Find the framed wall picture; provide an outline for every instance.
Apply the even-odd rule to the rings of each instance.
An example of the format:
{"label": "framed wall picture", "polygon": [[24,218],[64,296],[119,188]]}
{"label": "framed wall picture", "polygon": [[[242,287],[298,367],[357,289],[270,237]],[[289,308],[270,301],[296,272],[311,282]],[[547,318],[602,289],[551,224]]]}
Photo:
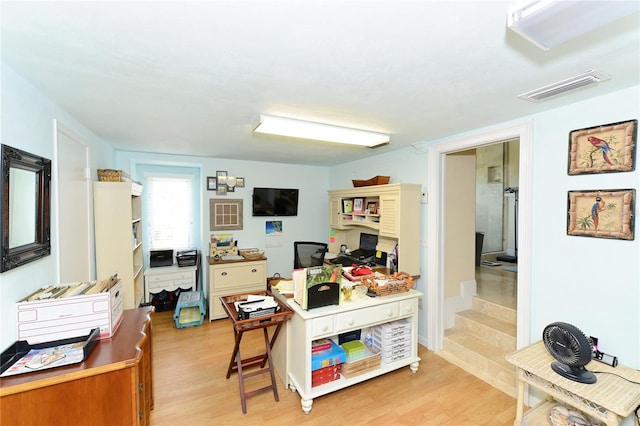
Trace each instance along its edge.
{"label": "framed wall picture", "polygon": [[628,121],[608,124],[572,131],[569,135],[568,175],[621,172],[629,172],[635,169],[637,137],[637,120]]}
{"label": "framed wall picture", "polygon": [[358,212],[362,213],[364,210],[364,198],[354,198],[353,201],[353,212]]}
{"label": "framed wall picture", "polygon": [[245,186],[245,178],[243,177],[238,177],[236,180],[236,185],[234,185],[238,188],[244,188]]}
{"label": "framed wall picture", "polygon": [[226,185],[227,171],[218,171],[216,172],[217,184],[220,185]]}
{"label": "framed wall picture", "polygon": [[231,230],[243,230],[243,199],[210,199],[210,208],[209,212],[210,216],[210,231]]}
{"label": "framed wall picture", "polygon": [[216,177],[207,177],[207,190],[216,190],[217,188],[217,181]]}
{"label": "framed wall picture", "polygon": [[582,236],[628,240],[634,240],[634,221],[635,189],[614,190],[568,191],[568,214],[567,235]]}
{"label": "framed wall picture", "polygon": [[218,183],[216,191],[216,195],[226,195],[227,193],[227,188],[226,184],[222,184]]}
{"label": "framed wall picture", "polygon": [[378,212],[378,203],[376,202],[368,202],[367,205],[366,211],[370,214],[377,214]]}

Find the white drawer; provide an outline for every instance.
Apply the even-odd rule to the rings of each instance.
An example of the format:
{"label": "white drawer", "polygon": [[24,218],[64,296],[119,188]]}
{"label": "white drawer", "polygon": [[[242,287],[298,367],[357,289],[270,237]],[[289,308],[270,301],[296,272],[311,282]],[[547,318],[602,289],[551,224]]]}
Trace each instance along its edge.
{"label": "white drawer", "polygon": [[404,300],[399,302],[400,306],[400,310],[399,314],[401,317],[405,316],[409,316],[412,315],[417,312],[418,308],[418,299],[416,298],[412,298],[408,300]]}
{"label": "white drawer", "polygon": [[215,289],[222,289],[233,288],[241,285],[252,284],[262,284],[266,287],[266,274],[264,262],[259,263],[228,265],[221,267],[212,268],[211,272],[212,284]]}
{"label": "white drawer", "polygon": [[193,272],[177,272],[175,273],[170,273],[154,275],[149,275],[145,278],[151,283],[166,281],[170,282],[173,281],[189,281],[189,282],[193,280]]}
{"label": "white drawer", "polygon": [[399,317],[399,302],[394,302],[378,306],[355,310],[335,315],[337,327],[336,332],[340,332],[349,329],[360,327],[365,327],[372,324],[379,323],[383,321],[390,321]]}
{"label": "white drawer", "polygon": [[312,338],[315,338],[317,336],[325,335],[328,333],[333,333],[334,327],[334,315],[318,318],[312,320]]}

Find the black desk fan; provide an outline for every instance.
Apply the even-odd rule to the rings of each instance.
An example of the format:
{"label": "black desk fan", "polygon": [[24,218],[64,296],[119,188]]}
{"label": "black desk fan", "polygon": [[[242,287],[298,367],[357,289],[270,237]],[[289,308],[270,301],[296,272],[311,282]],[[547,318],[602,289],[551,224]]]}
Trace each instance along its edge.
{"label": "black desk fan", "polygon": [[581,330],[571,324],[560,322],[555,322],[545,327],[542,338],[547,350],[557,361],[552,362],[551,367],[554,371],[564,377],[577,382],[588,384],[593,384],[597,380],[595,374],[587,370],[584,366],[591,361],[593,352],[593,346],[591,342]]}

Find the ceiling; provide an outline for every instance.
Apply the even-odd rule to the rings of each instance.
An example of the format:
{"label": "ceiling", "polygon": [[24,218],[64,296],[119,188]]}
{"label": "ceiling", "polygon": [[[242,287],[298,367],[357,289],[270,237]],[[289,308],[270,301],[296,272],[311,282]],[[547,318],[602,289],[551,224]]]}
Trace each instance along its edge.
{"label": "ceiling", "polygon": [[[115,149],[285,163],[324,165],[338,164],[521,117],[640,84],[640,13],[634,14],[545,52],[506,27],[507,10],[513,2],[497,1],[258,1],[150,1],[34,2],[1,1],[2,60]],[[264,136],[252,133],[261,114],[278,115],[390,133],[390,145],[374,149]],[[610,80],[535,104],[518,98],[519,94],[594,69],[611,75]]]}

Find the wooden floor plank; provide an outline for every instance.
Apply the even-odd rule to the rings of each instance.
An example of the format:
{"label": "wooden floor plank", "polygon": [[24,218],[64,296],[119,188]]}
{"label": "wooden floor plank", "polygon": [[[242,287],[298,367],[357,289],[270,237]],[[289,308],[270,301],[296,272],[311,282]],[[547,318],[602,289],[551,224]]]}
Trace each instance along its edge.
{"label": "wooden floor plank", "polygon": [[[231,322],[227,319],[204,323],[200,326],[177,329],[171,311],[156,313],[153,318],[153,353],[155,409],[151,413],[151,426],[180,425],[284,425],[297,424],[320,425],[448,425],[455,426],[478,425],[512,425],[515,418],[516,404],[515,400],[419,345],[419,355],[422,359],[418,372],[414,375],[408,367],[316,399],[310,414],[302,413],[299,395],[284,388],[282,382],[278,380],[279,402],[275,402],[272,392],[265,392],[247,399],[247,414],[242,414],[237,375],[233,374],[229,380],[225,378],[234,340]],[[243,358],[259,354],[264,346],[262,332],[246,332],[241,347]],[[269,384],[269,375],[260,375],[244,381],[248,390]]]}

